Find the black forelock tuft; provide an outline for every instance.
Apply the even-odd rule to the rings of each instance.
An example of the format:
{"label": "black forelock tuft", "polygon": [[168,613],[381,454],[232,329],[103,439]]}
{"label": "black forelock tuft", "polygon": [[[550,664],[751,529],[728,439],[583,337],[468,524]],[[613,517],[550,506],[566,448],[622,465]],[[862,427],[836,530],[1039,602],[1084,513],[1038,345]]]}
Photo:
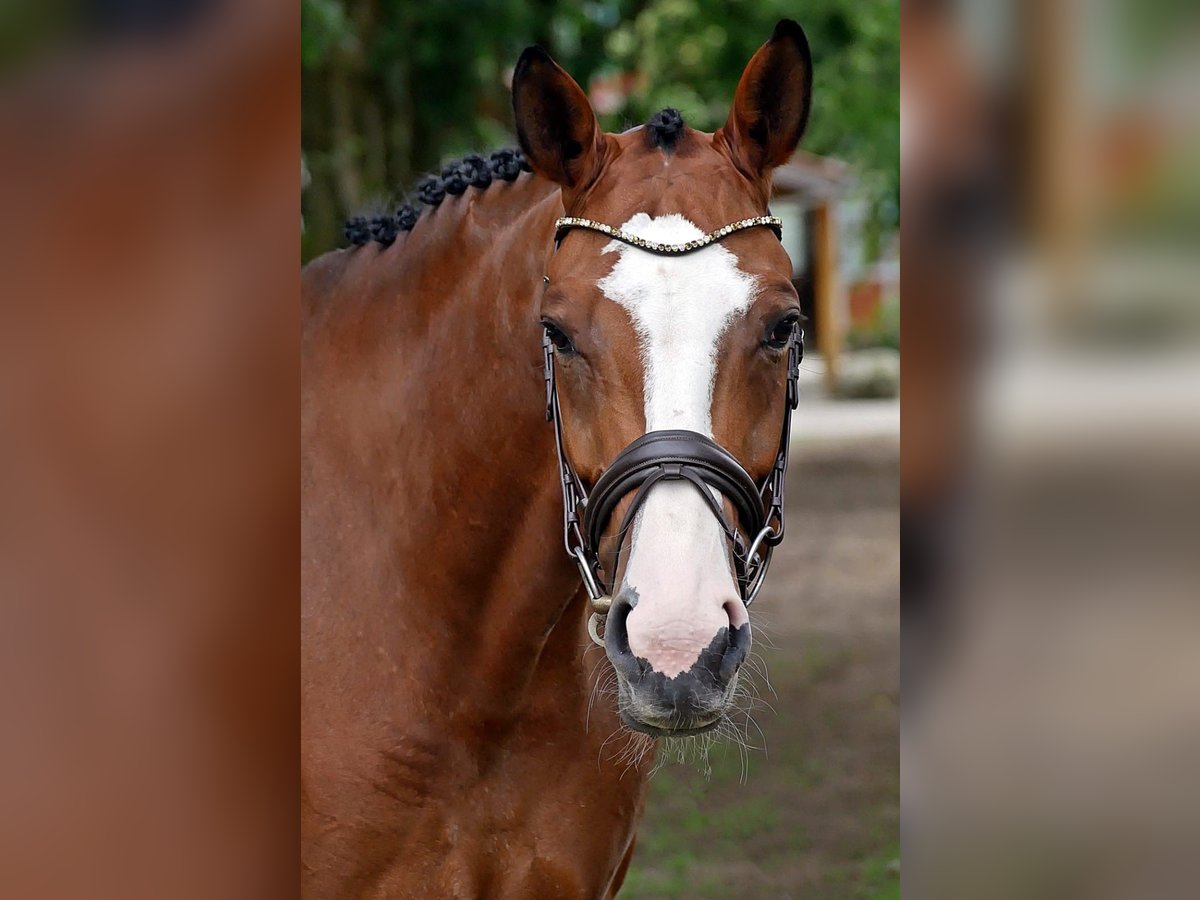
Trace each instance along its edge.
{"label": "black forelock tuft", "polygon": [[665,108],[649,118],[645,126],[648,139],[652,147],[657,147],[667,151],[673,150],[684,131],[685,123],[681,113],[675,108]]}
{"label": "black forelock tuft", "polygon": [[[524,172],[530,172],[531,168],[518,149],[504,148],[493,152],[486,158],[478,154],[469,154],[460,160],[447,163],[437,175],[428,176],[417,185],[415,193],[418,204],[437,206],[449,195],[454,196],[463,195],[469,186],[482,190],[498,180],[513,182]],[[344,236],[349,244],[360,246],[375,241],[386,247],[393,243],[401,232],[413,230],[421,214],[421,205],[404,204],[395,214],[353,217],[345,223]]]}

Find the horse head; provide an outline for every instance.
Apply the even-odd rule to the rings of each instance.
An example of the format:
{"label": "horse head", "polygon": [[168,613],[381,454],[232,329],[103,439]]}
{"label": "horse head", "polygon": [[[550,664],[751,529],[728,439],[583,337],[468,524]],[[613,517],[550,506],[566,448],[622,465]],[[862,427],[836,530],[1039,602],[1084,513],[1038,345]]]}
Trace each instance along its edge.
{"label": "horse head", "polygon": [[578,556],[596,608],[604,611],[604,645],[618,677],[620,715],[630,728],[656,735],[697,733],[715,727],[729,708],[751,640],[748,608],[772,545],[782,536],[782,476],[798,355],[800,309],[789,260],[768,210],[772,169],[787,161],[803,133],[810,108],[811,58],[804,32],[785,20],[747,63],[724,126],[711,135],[689,128],[675,110],[664,110],[645,125],[617,135],[603,132],[583,90],[541,49],[526,50],[514,73],[513,96],[519,142],[533,170],[560,185],[564,214],[547,268],[540,312],[546,335],[551,414],[559,433],[567,512],[568,548]]}

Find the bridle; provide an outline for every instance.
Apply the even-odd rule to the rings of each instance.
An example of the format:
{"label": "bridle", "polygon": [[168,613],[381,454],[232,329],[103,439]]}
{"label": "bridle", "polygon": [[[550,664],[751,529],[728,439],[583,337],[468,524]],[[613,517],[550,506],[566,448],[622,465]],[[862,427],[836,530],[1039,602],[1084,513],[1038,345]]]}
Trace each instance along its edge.
{"label": "bridle", "polygon": [[[784,488],[788,458],[791,415],[798,402],[798,372],[803,353],[803,330],[795,323],[787,347],[787,380],[784,417],[779,444],[772,470],[758,485],[734,456],[707,436],[688,430],[659,430],[645,433],[622,450],[598,479],[589,495],[564,451],[561,413],[556,385],[553,347],[548,330],[543,338],[547,420],[553,423],[564,507],[564,543],[567,553],[576,561],[593,609],[588,628],[593,641],[603,646],[597,627],[611,606],[611,596],[600,575],[599,544],[617,505],[627,494],[634,493],[616,534],[617,547],[612,569],[617,570],[623,539],[654,484],[680,479],[694,485],[713,513],[729,541],[741,600],[748,608],[763,585],[773,550],[784,537]],[[731,233],[764,225],[781,234],[781,219],[768,215],[737,221],[684,244],[661,244],[589,219],[562,217],[556,221],[555,251],[571,228],[590,229],[646,251],[662,255],[682,255],[706,247]],[[731,502],[736,514],[731,522],[713,490]]]}

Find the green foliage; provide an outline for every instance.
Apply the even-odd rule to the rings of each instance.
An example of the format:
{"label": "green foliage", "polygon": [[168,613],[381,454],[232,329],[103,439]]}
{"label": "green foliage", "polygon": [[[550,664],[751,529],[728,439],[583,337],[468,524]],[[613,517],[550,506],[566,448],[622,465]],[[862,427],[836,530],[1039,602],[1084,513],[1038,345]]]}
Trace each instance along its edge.
{"label": "green foliage", "polygon": [[460,0],[416,3],[411,0],[301,0],[301,43],[304,86],[302,144],[314,181],[304,197],[306,257],[338,244],[341,220],[371,201],[395,199],[411,186],[413,178],[454,155],[512,142],[508,85],[512,67],[525,45],[540,43],[586,88],[594,77],[637,72],[637,86],[622,107],[600,117],[608,130],[622,130],[665,106],[677,106],[693,126],[711,131],[723,122],[743,66],[781,17],[797,17],[810,37],[816,69],[813,112],[805,148],[848,160],[858,166],[880,223],[893,226],[898,166],[899,13],[897,0],[812,0],[799,10],[785,0]]}
{"label": "green foliage", "polygon": [[350,45],[356,38],[346,17],[344,7],[340,0],[301,0],[301,64],[303,68],[315,68],[327,62],[335,47]]}
{"label": "green foliage", "polygon": [[736,83],[745,64],[781,17],[800,16],[812,49],[815,69],[813,113],[804,146],[816,153],[850,159],[865,168],[885,172],[897,168],[899,105],[899,8],[895,0],[812,0],[799,15],[793,2],[781,0],[657,0],[612,32],[605,43],[615,67],[641,71],[643,85],[631,98],[626,114],[637,122],[664,105],[677,105],[692,125],[711,131],[724,122]]}

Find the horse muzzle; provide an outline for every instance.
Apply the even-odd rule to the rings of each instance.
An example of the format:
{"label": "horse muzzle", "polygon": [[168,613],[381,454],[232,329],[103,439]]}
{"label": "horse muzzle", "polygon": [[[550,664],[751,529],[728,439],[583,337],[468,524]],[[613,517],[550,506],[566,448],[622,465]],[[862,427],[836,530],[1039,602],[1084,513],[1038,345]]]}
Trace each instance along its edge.
{"label": "horse muzzle", "polygon": [[668,676],[634,654],[630,647],[626,625],[633,605],[628,591],[623,591],[614,598],[605,629],[605,649],[618,677],[618,708],[624,723],[635,730],[657,736],[697,734],[715,728],[731,703],[739,670],[747,655],[751,641],[749,623],[721,628],[688,668]]}

